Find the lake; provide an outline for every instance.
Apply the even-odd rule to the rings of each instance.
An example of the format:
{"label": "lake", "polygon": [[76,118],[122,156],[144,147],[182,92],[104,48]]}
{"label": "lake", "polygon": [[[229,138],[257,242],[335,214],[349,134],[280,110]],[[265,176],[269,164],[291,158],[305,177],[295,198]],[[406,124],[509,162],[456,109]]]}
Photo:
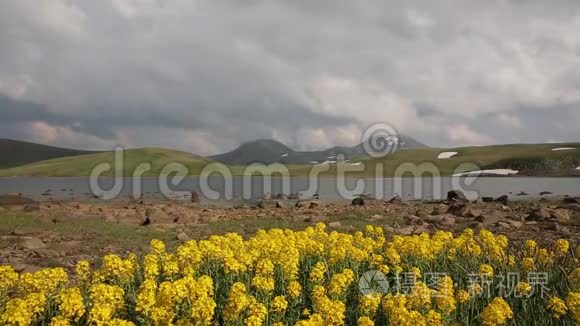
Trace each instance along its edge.
{"label": "lake", "polygon": [[463,190],[469,198],[473,199],[483,196],[497,197],[506,193],[515,198],[527,198],[515,195],[522,193],[537,197],[542,192],[549,192],[558,196],[580,194],[580,178],[496,177],[462,178],[456,177],[424,178],[320,178],[312,181],[305,177],[285,178],[272,177],[269,181],[267,177],[234,177],[226,182],[223,178],[215,176],[204,179],[197,177],[187,177],[175,184],[154,178],[118,178],[100,178],[95,181],[101,189],[95,191],[95,185],[91,186],[90,178],[0,178],[0,193],[22,193],[24,196],[39,200],[81,200],[92,198],[94,194],[102,197],[108,195],[107,191],[117,182],[116,193],[109,194],[116,199],[126,199],[136,194],[145,199],[176,199],[189,200],[191,191],[199,193],[201,198],[212,201],[229,200],[253,200],[261,197],[265,193],[301,193],[303,198],[309,198],[317,193],[322,201],[334,201],[350,199],[360,194],[366,194],[379,198],[390,198],[397,194],[406,199],[435,199],[444,198],[448,190],[455,189]]}

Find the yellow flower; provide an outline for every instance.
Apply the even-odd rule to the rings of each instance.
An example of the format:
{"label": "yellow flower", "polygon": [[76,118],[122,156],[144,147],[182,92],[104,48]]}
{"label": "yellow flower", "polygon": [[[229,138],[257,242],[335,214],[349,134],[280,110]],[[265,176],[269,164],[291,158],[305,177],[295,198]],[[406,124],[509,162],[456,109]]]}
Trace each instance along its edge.
{"label": "yellow flower", "polygon": [[90,278],[91,272],[90,268],[90,264],[89,262],[85,260],[81,260],[80,262],[79,260],[75,266],[75,272],[78,279],[82,282],[87,282]]}
{"label": "yellow flower", "polygon": [[488,326],[503,325],[509,320],[513,317],[512,311],[508,304],[500,297],[495,297],[490,304],[485,307],[482,313],[482,321],[484,326]]}
{"label": "yellow flower", "polygon": [[60,313],[64,318],[69,319],[76,322],[84,315],[85,311],[85,306],[84,299],[79,288],[70,288],[62,291],[59,295],[57,300]]}
{"label": "yellow flower", "polygon": [[442,326],[443,324],[442,317],[440,314],[433,310],[429,310],[425,317],[426,319],[427,325],[434,326]]}
{"label": "yellow flower", "polygon": [[568,277],[573,287],[573,289],[578,290],[580,290],[580,267],[577,267]]}
{"label": "yellow flower", "polygon": [[326,272],[326,265],[322,262],[317,262],[313,268],[310,273],[310,280],[315,283],[321,283],[324,278],[324,276]]}
{"label": "yellow flower", "polygon": [[557,297],[553,297],[549,299],[547,306],[548,310],[552,313],[552,317],[555,319],[559,319],[564,315],[565,315],[567,311],[567,307],[565,302],[561,299]]}
{"label": "yellow flower", "polygon": [[31,293],[22,298],[16,298],[12,299],[7,302],[1,315],[0,316],[0,324],[3,325],[23,325],[22,326],[31,324],[36,317],[43,313],[45,308],[46,298],[44,293]]}
{"label": "yellow flower", "polygon": [[537,243],[533,240],[527,240],[525,243],[524,249],[524,253],[529,256],[533,256],[535,254],[537,246]]}
{"label": "yellow flower", "polygon": [[460,304],[469,301],[470,297],[470,293],[464,290],[458,290],[456,293],[456,298],[457,300]]}
{"label": "yellow flower", "polygon": [[566,300],[566,304],[572,316],[576,322],[580,322],[580,292],[569,292]]}
{"label": "yellow flower", "polygon": [[9,291],[16,283],[18,279],[18,275],[11,266],[0,266],[0,297],[5,292]]}
{"label": "yellow flower", "polygon": [[481,264],[479,268],[479,274],[486,277],[493,277],[494,275],[494,270],[492,266],[487,264]]}
{"label": "yellow flower", "polygon": [[292,298],[296,299],[300,297],[301,293],[301,285],[296,281],[291,281],[288,286],[288,295]]}
{"label": "yellow flower", "polygon": [[376,312],[381,301],[381,295],[377,293],[378,294],[371,294],[365,295],[360,298],[360,303],[359,307],[361,311],[361,313],[365,316],[373,316]]}
{"label": "yellow flower", "polygon": [[281,313],[285,312],[288,307],[288,303],[284,296],[277,296],[273,299],[271,308],[270,310],[274,312]]}
{"label": "yellow flower", "polygon": [[526,257],[522,259],[522,269],[526,272],[533,271],[534,269],[534,259],[529,257]]}
{"label": "yellow flower", "polygon": [[526,297],[530,295],[532,291],[532,286],[529,284],[525,282],[518,282],[515,288],[515,292],[516,296],[522,297]]}
{"label": "yellow flower", "polygon": [[357,321],[357,326],[373,326],[375,325],[373,320],[366,316],[361,316]]}
{"label": "yellow flower", "polygon": [[560,239],[556,241],[554,249],[554,253],[558,256],[565,255],[569,250],[569,243],[567,240],[563,239]]}
{"label": "yellow flower", "polygon": [[256,288],[259,291],[263,292],[268,293],[274,290],[274,285],[275,282],[273,277],[269,276],[256,275],[252,280],[252,286]]}

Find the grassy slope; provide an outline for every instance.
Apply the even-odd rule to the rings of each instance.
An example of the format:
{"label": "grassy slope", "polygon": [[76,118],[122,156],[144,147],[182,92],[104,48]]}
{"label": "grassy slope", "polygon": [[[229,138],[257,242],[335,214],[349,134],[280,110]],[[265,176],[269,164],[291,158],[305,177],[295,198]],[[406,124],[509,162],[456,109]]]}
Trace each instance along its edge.
{"label": "grassy slope", "polygon": [[[113,163],[114,152],[105,152],[102,153],[54,159],[38,162],[4,170],[0,170],[0,177],[31,176],[46,176],[55,177],[78,176],[88,176],[94,167],[101,163]],[[179,163],[185,165],[193,175],[199,174],[201,170],[210,160],[184,152],[157,148],[146,148],[142,149],[131,149],[124,152],[125,157],[124,176],[132,176],[135,169],[140,163],[151,163],[151,170],[143,174],[145,176],[152,176],[159,175],[163,167],[170,163]],[[103,176],[109,176],[114,173],[108,170]]]}
{"label": "grassy slope", "polygon": [[[384,165],[384,171],[383,176],[392,176],[397,168],[404,163],[432,163],[438,166],[443,176],[465,171],[455,169],[463,163],[469,163],[477,165],[483,169],[494,168],[512,168],[526,175],[561,175],[562,171],[568,171],[580,165],[580,143],[561,143],[559,144],[501,145],[477,147],[467,147],[443,149],[439,148],[427,148],[403,150],[386,156],[382,158],[373,158],[363,157],[352,162],[360,161],[364,162],[366,167],[362,172],[350,173],[354,175],[373,176],[375,164],[380,163]],[[0,177],[25,176],[87,176],[97,164],[105,162],[112,162],[113,152],[55,159],[44,161],[4,170],[0,170]],[[125,176],[131,176],[136,166],[141,163],[148,162],[152,163],[152,170],[143,175],[148,176],[158,175],[163,167],[169,163],[182,163],[189,169],[190,175],[198,175],[205,165],[213,161],[184,152],[154,148],[126,150],[126,157]],[[299,176],[308,175],[312,166],[298,165],[290,165],[289,169],[292,175]],[[447,151],[459,153],[450,159],[436,159],[439,154]],[[243,173],[243,166],[231,166],[232,175],[239,175]],[[558,147],[573,147],[575,150],[559,151],[551,151]],[[336,167],[332,166],[331,170],[323,175],[336,175]]]}
{"label": "grassy slope", "polygon": [[[483,169],[510,168],[520,171],[524,174],[535,175],[558,175],[561,171],[575,168],[580,165],[580,143],[561,143],[557,144],[536,144],[500,145],[476,147],[444,148],[427,148],[402,150],[381,158],[362,158],[358,160],[352,160],[352,162],[360,161],[365,164],[365,171],[352,173],[354,175],[375,175],[374,167],[379,163],[383,164],[384,176],[393,176],[397,168],[405,163],[419,164],[424,163],[432,163],[438,167],[442,176],[466,171],[461,169],[455,170],[463,163],[475,164]],[[443,152],[458,152],[458,154],[448,159],[438,159],[437,156]],[[304,167],[294,167],[293,174],[307,174],[308,169]],[[559,147],[571,147],[576,149],[563,151],[551,151]],[[326,174],[335,174],[336,169],[334,168]],[[550,167],[554,167],[553,171],[546,171]]]}

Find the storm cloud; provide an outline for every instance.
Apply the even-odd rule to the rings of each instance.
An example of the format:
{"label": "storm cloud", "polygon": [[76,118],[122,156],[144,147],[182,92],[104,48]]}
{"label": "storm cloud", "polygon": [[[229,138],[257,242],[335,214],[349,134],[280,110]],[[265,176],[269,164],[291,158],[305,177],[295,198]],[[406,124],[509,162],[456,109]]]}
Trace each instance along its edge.
{"label": "storm cloud", "polygon": [[159,146],[177,148],[201,154],[213,154],[236,147],[240,142],[261,138],[275,138],[297,149],[313,149],[336,145],[352,145],[359,142],[363,128],[376,121],[388,122],[400,132],[433,146],[481,145],[495,143],[566,141],[580,141],[580,2],[573,0],[509,0],[475,1],[445,0],[434,2],[416,0],[358,1],[340,0],[296,1],[184,0],[7,0],[0,2],[0,137],[21,139],[55,145],[106,150],[119,143],[128,147]]}

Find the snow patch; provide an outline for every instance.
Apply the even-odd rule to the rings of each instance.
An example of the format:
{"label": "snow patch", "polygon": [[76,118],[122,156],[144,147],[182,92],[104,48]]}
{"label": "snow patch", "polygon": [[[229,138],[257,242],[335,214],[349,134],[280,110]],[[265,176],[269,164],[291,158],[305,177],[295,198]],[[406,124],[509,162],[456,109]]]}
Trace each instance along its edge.
{"label": "snow patch", "polygon": [[447,159],[452,157],[458,154],[458,152],[443,152],[439,154],[437,158],[440,159]]}
{"label": "snow patch", "polygon": [[558,148],[553,148],[552,151],[560,151],[569,150],[573,150],[576,148],[565,147],[562,147]]}
{"label": "snow patch", "polygon": [[506,175],[511,175],[519,173],[519,171],[508,169],[490,169],[486,170],[483,170],[473,171],[461,173],[453,174],[453,176],[468,176],[481,174],[485,174]]}
{"label": "snow patch", "polygon": [[575,170],[579,170],[580,172],[580,166],[575,168],[577,169]]}
{"label": "snow patch", "polygon": [[281,157],[285,157],[289,155],[288,153],[281,155]]}

